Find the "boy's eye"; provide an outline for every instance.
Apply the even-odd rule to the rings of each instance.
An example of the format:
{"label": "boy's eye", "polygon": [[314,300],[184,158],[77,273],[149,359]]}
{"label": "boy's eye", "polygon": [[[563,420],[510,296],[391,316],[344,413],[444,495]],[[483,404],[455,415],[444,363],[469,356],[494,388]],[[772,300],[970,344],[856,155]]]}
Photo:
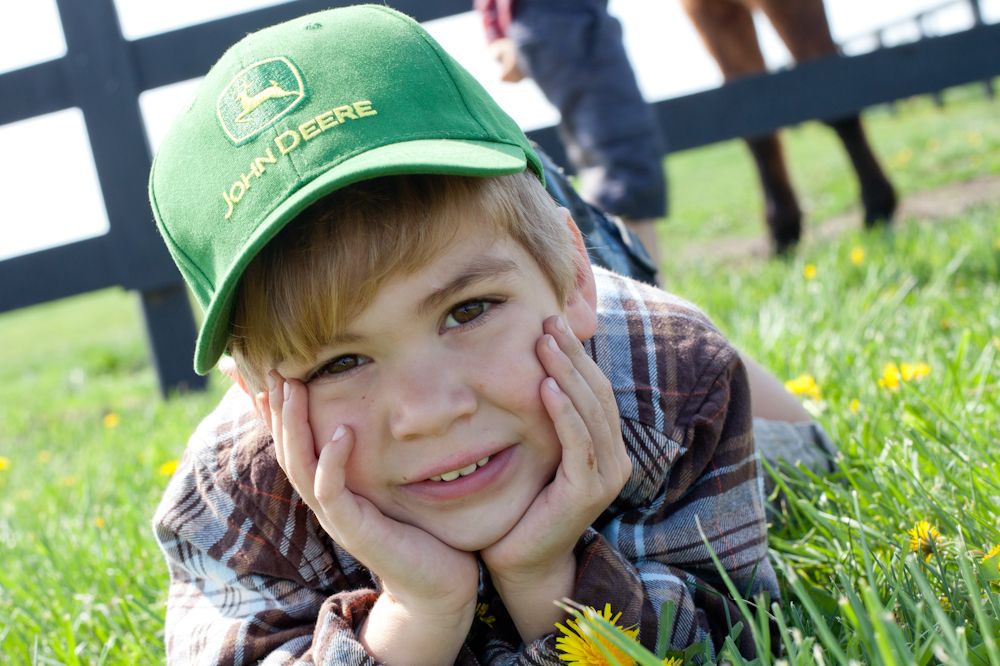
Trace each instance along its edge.
{"label": "boy's eye", "polygon": [[369,362],[367,358],[354,354],[347,354],[335,358],[323,365],[313,372],[310,379],[321,378],[325,376],[338,375],[348,372]]}
{"label": "boy's eye", "polygon": [[447,329],[467,324],[476,319],[489,310],[495,304],[485,301],[478,300],[474,301],[468,301],[457,306],[450,310],[445,320],[443,327]]}

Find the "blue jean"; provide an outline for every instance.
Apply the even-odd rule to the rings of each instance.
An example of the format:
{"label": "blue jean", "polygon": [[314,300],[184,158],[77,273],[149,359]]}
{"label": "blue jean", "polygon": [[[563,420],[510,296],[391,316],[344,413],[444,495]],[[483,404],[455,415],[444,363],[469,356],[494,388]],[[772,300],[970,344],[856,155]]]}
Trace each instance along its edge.
{"label": "blue jean", "polygon": [[582,194],[586,200],[615,215],[633,219],[663,217],[667,211],[667,186],[663,168],[664,144],[653,110],[643,98],[624,48],[620,23],[608,13],[606,0],[518,0],[508,35],[517,46],[520,68],[532,78],[561,115],[559,131],[569,157],[580,176]]}

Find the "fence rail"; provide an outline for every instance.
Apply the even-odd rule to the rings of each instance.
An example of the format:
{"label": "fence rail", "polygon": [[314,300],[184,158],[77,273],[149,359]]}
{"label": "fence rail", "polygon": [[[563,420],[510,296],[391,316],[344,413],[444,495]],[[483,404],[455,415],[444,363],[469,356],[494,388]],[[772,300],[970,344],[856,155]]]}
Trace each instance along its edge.
{"label": "fence rail", "polygon": [[[151,160],[138,103],[140,92],[203,75],[229,45],[248,32],[302,14],[352,2],[300,0],[132,41],[123,38],[112,0],[57,0],[67,47],[66,56],[0,75],[0,125],[72,107],[82,109],[111,226],[107,235],[0,261],[0,312],[107,287],[121,286],[139,293],[153,361],[163,394],[177,387],[198,388],[206,383],[191,370],[195,325],[186,289],[153,226],[146,199],[146,178]],[[810,120],[834,119],[877,104],[1000,76],[1000,24],[983,26],[977,0],[968,0],[975,19],[972,29],[857,55],[826,58],[774,73],[734,81],[715,89],[657,102],[655,107],[671,153],[740,136],[753,136]],[[470,0],[393,0],[392,5],[423,22],[469,10]],[[560,163],[567,163],[554,127],[528,133]]]}

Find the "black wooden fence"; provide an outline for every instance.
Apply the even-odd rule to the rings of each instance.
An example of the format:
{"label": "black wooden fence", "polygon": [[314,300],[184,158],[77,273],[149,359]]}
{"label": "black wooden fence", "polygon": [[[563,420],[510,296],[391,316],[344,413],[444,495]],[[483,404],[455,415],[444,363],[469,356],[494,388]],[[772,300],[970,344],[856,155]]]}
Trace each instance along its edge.
{"label": "black wooden fence", "polygon": [[[112,0],[57,0],[68,53],[64,57],[0,75],[0,125],[72,107],[82,109],[111,228],[105,235],[0,261],[0,312],[111,286],[119,286],[139,292],[153,361],[164,396],[170,389],[203,387],[205,380],[191,371],[195,325],[186,290],[154,228],[146,197],[146,180],[151,158],[138,103],[140,92],[203,75],[227,46],[257,28],[302,14],[352,2],[301,0],[131,41],[123,38]],[[733,82],[716,89],[658,102],[655,106],[672,152],[742,136],[758,135],[807,120],[836,118],[875,105],[1000,75],[1000,24],[983,25],[977,0],[967,0],[976,19],[971,29],[850,57],[834,57],[807,63],[787,70]],[[468,11],[471,0],[391,0],[391,5],[423,21]],[[566,158],[553,127],[530,133],[560,164]]]}

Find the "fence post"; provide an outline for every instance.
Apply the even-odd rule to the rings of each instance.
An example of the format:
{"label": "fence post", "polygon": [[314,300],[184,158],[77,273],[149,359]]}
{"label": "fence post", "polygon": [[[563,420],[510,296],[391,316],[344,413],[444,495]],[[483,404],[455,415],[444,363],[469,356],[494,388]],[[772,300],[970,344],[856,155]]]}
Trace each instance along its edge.
{"label": "fence post", "polygon": [[197,336],[186,288],[180,284],[154,290],[143,290],[140,295],[144,322],[152,360],[158,378],[161,397],[169,397],[170,390],[182,390],[203,389],[207,384],[207,378],[193,373],[193,347],[190,342]]}
{"label": "fence post", "polygon": [[[982,10],[980,3],[980,0],[969,0],[969,4],[973,19],[973,27],[978,27],[984,25]],[[995,89],[992,79],[985,79],[983,83],[984,90],[990,99],[995,99]]]}
{"label": "fence post", "polygon": [[66,84],[71,91],[71,97],[83,112],[110,225],[107,256],[121,285],[140,294],[147,327],[149,346],[158,375],[161,393],[165,395],[173,388],[202,388],[206,381],[194,373],[192,366],[194,331],[193,316],[181,278],[155,228],[147,199],[146,186],[151,160],[138,100],[140,91],[129,44],[122,35],[113,0],[56,0],[68,51],[64,60]]}

